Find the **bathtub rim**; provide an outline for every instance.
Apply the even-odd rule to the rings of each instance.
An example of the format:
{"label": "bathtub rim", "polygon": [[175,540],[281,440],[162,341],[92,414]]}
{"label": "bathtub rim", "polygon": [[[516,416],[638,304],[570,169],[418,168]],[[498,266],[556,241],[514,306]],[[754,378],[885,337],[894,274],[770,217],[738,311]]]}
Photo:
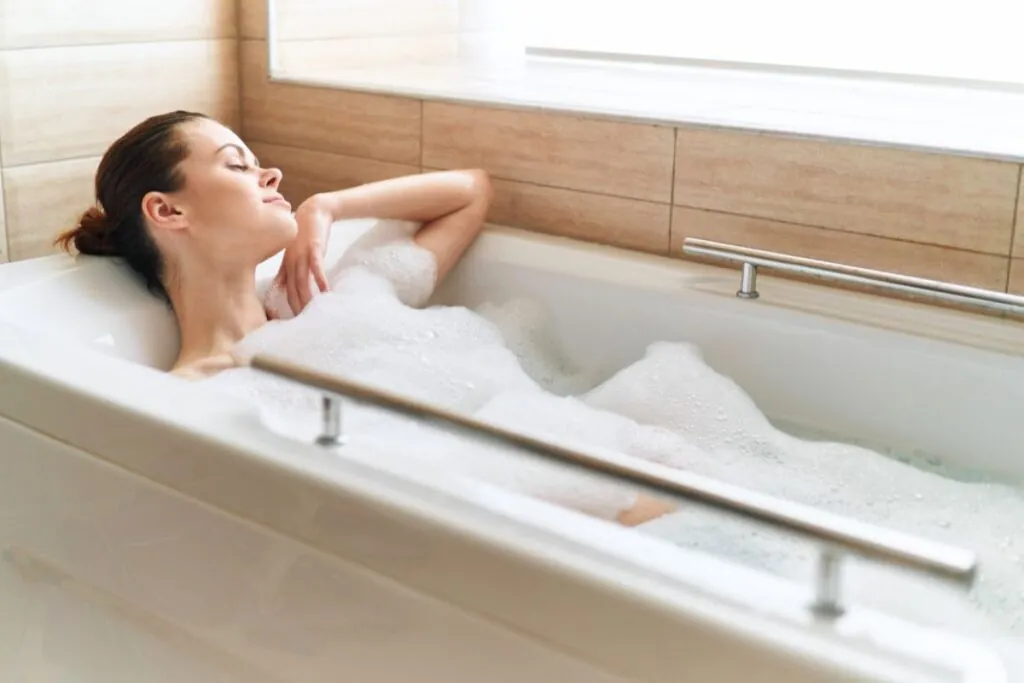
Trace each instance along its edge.
{"label": "bathtub rim", "polygon": [[[299,528],[288,528],[296,511],[283,506],[273,524],[253,511],[186,480],[188,465],[170,467],[126,445],[97,454],[105,436],[88,436],[89,428],[45,414],[32,414],[33,399],[39,403],[39,389],[52,400],[89,401],[199,446],[204,444],[220,455],[217,460],[237,475],[253,468],[272,473],[276,482],[306,487],[322,496],[353,496],[366,505],[429,523],[466,542],[527,563],[531,568],[570,574],[593,590],[602,590],[647,609],[685,621],[741,641],[757,649],[783,650],[787,655],[822,665],[839,657],[856,657],[869,669],[896,656],[880,650],[880,633],[917,634],[915,648],[933,650],[932,639],[947,643],[942,655],[978,661],[974,664],[988,670],[994,653],[976,639],[905,622],[854,604],[833,629],[811,622],[803,607],[810,598],[810,589],[751,569],[738,571],[774,587],[776,602],[742,609],[736,596],[713,595],[680,575],[678,568],[655,562],[656,558],[690,558],[694,555],[659,539],[630,539],[623,531],[548,505],[507,506],[516,496],[477,497],[435,481],[425,482],[370,465],[366,455],[340,469],[317,446],[295,442],[268,432],[252,433],[259,423],[254,407],[224,396],[213,399],[196,385],[162,372],[86,350],[70,349],[0,322],[0,381],[16,390],[0,396],[0,416],[192,498],[336,555]],[[493,604],[457,602],[463,608],[494,620]],[[411,587],[443,600],[451,598],[441,586],[429,591],[418,583]],[[286,442],[293,452],[286,460],[273,448]],[[641,547],[642,551],[632,558],[622,548]],[[167,411],[168,404],[185,406],[179,414]],[[107,380],[97,386],[94,381],[97,371]],[[529,637],[540,637],[535,623]],[[713,564],[728,566],[728,562],[712,559]],[[16,389],[30,387],[27,397]]]}
{"label": "bathtub rim", "polygon": [[[758,299],[745,300],[737,297],[741,273],[738,267],[704,262],[672,253],[661,255],[489,223],[466,256],[586,279],[597,279],[613,284],[671,294],[719,297],[725,302],[744,305],[752,316],[769,315],[774,308],[928,340],[975,348],[1011,356],[1024,356],[1024,322],[1011,318],[869,292],[782,277],[770,271],[758,274]],[[580,255],[575,259],[564,257],[569,252]]]}

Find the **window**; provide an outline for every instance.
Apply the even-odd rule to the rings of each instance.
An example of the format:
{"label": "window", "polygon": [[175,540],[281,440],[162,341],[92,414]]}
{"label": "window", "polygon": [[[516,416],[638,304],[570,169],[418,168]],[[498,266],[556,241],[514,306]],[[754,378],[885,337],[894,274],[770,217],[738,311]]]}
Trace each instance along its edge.
{"label": "window", "polygon": [[1020,27],[1024,25],[1024,0],[649,0],[272,0],[275,77],[412,97],[551,109],[662,123],[708,125],[896,145],[1014,159],[1024,159],[1024,59],[1019,58]]}
{"label": "window", "polygon": [[1024,23],[1024,1],[1016,0],[735,0],[529,0],[525,36],[528,53],[691,62],[719,62],[775,68],[788,68],[994,82],[1024,85],[1024,59],[1020,59],[1020,28]]}

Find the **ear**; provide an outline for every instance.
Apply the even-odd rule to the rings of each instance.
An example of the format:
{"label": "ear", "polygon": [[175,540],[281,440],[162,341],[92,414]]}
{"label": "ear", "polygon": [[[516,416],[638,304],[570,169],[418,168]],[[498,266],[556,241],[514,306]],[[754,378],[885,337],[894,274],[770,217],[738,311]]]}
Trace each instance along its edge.
{"label": "ear", "polygon": [[149,192],[143,198],[141,207],[143,215],[154,228],[159,229],[181,230],[187,227],[187,221],[182,210],[176,204],[169,195],[159,192]]}

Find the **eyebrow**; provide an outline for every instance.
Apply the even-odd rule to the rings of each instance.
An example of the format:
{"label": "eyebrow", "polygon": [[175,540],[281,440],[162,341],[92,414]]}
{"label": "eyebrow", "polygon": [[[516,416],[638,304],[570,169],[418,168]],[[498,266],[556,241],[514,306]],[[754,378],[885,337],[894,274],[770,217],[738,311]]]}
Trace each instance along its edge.
{"label": "eyebrow", "polygon": [[[222,151],[226,149],[231,148],[235,149],[244,160],[246,157],[246,151],[240,146],[234,143],[227,143],[219,147],[214,154],[218,154]],[[260,164],[257,158],[253,155],[253,164],[259,168]]]}

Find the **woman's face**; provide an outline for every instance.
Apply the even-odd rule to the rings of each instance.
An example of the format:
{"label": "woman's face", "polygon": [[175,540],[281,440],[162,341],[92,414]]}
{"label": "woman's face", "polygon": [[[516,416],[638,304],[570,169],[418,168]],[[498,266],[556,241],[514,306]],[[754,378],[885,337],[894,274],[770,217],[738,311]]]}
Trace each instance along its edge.
{"label": "woman's face", "polygon": [[295,238],[297,226],[290,204],[277,192],[283,174],[277,169],[262,168],[250,150],[232,130],[212,120],[200,119],[182,125],[178,131],[188,146],[189,154],[178,168],[185,178],[184,188],[167,196],[173,206],[177,237],[186,234],[190,253],[203,255],[218,262],[249,267],[254,266],[286,247]]}

